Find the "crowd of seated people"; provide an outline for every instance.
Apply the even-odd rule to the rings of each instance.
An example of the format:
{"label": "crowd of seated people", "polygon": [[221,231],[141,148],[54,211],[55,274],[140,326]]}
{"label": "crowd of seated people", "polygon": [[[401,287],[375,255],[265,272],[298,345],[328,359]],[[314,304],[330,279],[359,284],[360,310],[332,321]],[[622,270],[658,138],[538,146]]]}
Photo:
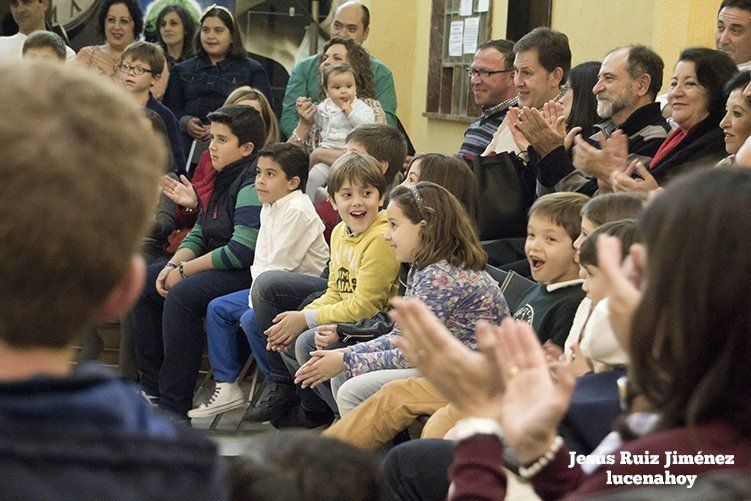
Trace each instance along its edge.
{"label": "crowd of seated people", "polygon": [[[4,189],[30,196],[0,201],[8,279],[0,287],[0,361],[0,422],[14,432],[0,470],[34,488],[28,498],[43,497],[42,477],[55,489],[82,497],[99,485],[105,497],[120,487],[174,498],[289,499],[499,499],[520,494],[548,499],[612,494],[630,497],[637,477],[648,497],[729,491],[741,498],[751,496],[751,406],[744,377],[751,355],[750,253],[745,252],[751,218],[751,70],[751,0],[722,0],[717,16],[716,49],[695,46],[662,56],[643,44],[602,48],[602,60],[574,65],[567,34],[538,27],[517,41],[489,40],[479,44],[467,75],[478,114],[451,155],[425,151],[407,159],[407,138],[396,127],[396,98],[391,71],[360,45],[372,34],[369,10],[355,0],[337,6],[328,44],[294,67],[278,118],[272,108],[269,79],[261,65],[247,55],[233,12],[214,4],[198,17],[181,5],[168,5],[157,15],[157,43],[142,41],[143,13],[135,0],[105,0],[96,19],[103,43],[81,49],[73,61],[64,39],[44,28],[47,0],[10,0],[20,35],[0,38],[0,64],[11,61],[0,74],[0,107],[8,113],[0,143]],[[189,424],[244,407],[244,421],[317,431],[260,436],[225,472],[211,443]],[[121,381],[86,362],[72,372],[73,342],[84,338],[83,360],[96,358],[102,344],[95,325],[112,319],[121,321]],[[504,212],[484,179],[491,165],[514,175],[516,206]],[[264,382],[261,397],[251,403],[240,375],[246,355],[254,359]],[[81,481],[34,466],[28,452],[39,442],[66,472],[81,472]],[[215,383],[209,392],[195,392],[205,344]],[[666,63],[672,70],[665,108],[658,102]],[[622,458],[659,455],[659,467]],[[2,482],[0,496],[19,497],[13,482]],[[120,461],[86,459],[124,450]],[[31,248],[9,245],[23,231]],[[525,230],[492,232],[491,226]]]}

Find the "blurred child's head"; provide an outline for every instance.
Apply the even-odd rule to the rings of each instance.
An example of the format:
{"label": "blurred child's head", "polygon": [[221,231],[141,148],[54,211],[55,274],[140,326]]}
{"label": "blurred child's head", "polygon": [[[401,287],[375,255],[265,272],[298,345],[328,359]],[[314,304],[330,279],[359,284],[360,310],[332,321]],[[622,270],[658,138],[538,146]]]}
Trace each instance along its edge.
{"label": "blurred child's head", "polygon": [[374,157],[354,152],[348,152],[343,155],[332,164],[327,189],[330,202],[351,232],[358,234],[368,229],[377,218],[379,210],[383,203],[385,195],[386,182],[378,162]]}
{"label": "blurred child's head", "polygon": [[530,209],[525,246],[525,253],[530,264],[532,275],[535,281],[547,284],[553,284],[578,279],[578,267],[573,243],[580,231],[581,218],[580,211],[589,198],[581,193],[559,192],[543,196],[536,200]]}
{"label": "blurred child's head", "polygon": [[143,286],[144,266],[137,249],[152,220],[157,198],[157,184],[168,150],[151,134],[143,134],[144,116],[141,108],[115,84],[74,65],[34,62],[0,69],[0,107],[4,115],[0,127],[0,149],[3,153],[0,174],[4,188],[18,196],[0,198],[2,279],[0,283],[0,343],[15,348],[63,349],[68,347],[88,326],[117,317],[127,311]]}
{"label": "blurred child's head", "polygon": [[398,186],[391,191],[387,212],[390,230],[386,233],[386,240],[390,242],[399,262],[412,263],[418,270],[442,260],[446,260],[456,266],[477,271],[485,268],[487,256],[481,245],[473,225],[459,200],[447,190],[435,183],[420,181],[413,187]]}
{"label": "blurred child's head", "polygon": [[357,91],[355,73],[349,65],[340,63],[329,66],[325,68],[322,78],[324,90],[327,97],[330,98],[335,105],[340,108],[346,103],[351,106],[357,96],[355,91]]}
{"label": "blurred child's head", "polygon": [[[143,111],[152,129],[162,143],[167,147],[169,147],[169,140],[167,130],[164,121],[158,113],[148,108],[143,108]],[[175,166],[173,164],[174,160],[171,154],[168,159],[164,164],[165,172],[173,171]]]}
{"label": "blurred child's head", "polygon": [[247,86],[242,86],[234,90],[226,99],[224,104],[240,104],[250,106],[261,113],[267,132],[266,140],[264,145],[268,145],[279,141],[279,128],[278,121],[265,95],[257,89]]}
{"label": "blurred child's head", "polygon": [[354,151],[372,156],[380,162],[388,186],[392,185],[396,174],[402,166],[407,154],[407,145],[404,135],[396,128],[385,124],[372,123],[368,124],[361,124],[350,131],[346,138],[346,146],[348,151]]}
{"label": "blurred child's head", "polygon": [[308,175],[309,157],[304,150],[290,143],[274,143],[263,148],[258,154],[257,174],[255,184],[259,199],[263,203],[272,204],[281,198],[298,189],[304,193]]}
{"label": "blurred child's head", "polygon": [[618,193],[609,193],[596,196],[587,202],[582,209],[581,214],[581,231],[574,241],[574,248],[579,249],[586,238],[599,226],[606,223],[623,219],[629,219],[636,218],[641,211],[646,199],[644,194],[635,192],[622,192]]}
{"label": "blurred child's head", "polygon": [[211,139],[209,150],[213,167],[217,170],[221,170],[228,165],[252,154],[264,143],[266,134],[265,126],[259,112],[252,107],[234,104],[236,105],[225,105],[213,112],[208,114],[207,118],[211,123]]}
{"label": "blurred child's head", "polygon": [[147,92],[156,81],[163,71],[165,63],[165,58],[162,49],[156,44],[143,41],[138,41],[131,44],[122,52],[118,69],[118,79],[120,83],[133,93],[142,93]]}
{"label": "blurred child's head", "polygon": [[478,201],[479,197],[477,184],[474,174],[465,162],[456,156],[450,156],[438,153],[428,153],[415,156],[411,163],[406,177],[402,184],[407,187],[413,186],[419,181],[428,181],[444,187],[455,196],[463,205],[471,221],[475,223],[478,210]]}
{"label": "blurred child's head", "polygon": [[640,219],[640,231],[643,244],[632,248],[631,254],[637,268],[643,267],[646,278],[642,298],[632,318],[629,346],[630,370],[634,383],[660,417],[660,428],[700,425],[720,419],[725,421],[745,438],[751,433],[751,389],[747,382],[751,366],[751,293],[751,254],[748,241],[751,230],[751,169],[724,167],[720,169],[698,169],[676,179],[646,207]]}
{"label": "blurred child's head", "polygon": [[627,256],[632,245],[638,241],[638,229],[637,222],[632,219],[624,219],[603,224],[595,229],[584,241],[579,250],[579,262],[584,280],[582,287],[594,305],[604,298],[606,294],[606,283],[602,273],[598,266],[598,259],[596,246],[599,235],[609,235],[618,237],[621,243],[622,259]]}
{"label": "blurred child's head", "polygon": [[22,50],[22,54],[25,59],[38,59],[54,61],[66,61],[66,45],[62,38],[54,32],[40,30],[33,32],[25,39]]}
{"label": "blurred child's head", "polygon": [[301,431],[286,431],[278,433],[267,433],[254,436],[245,453],[232,462],[227,475],[229,498],[234,501],[303,501],[338,500],[378,501],[382,498],[379,462],[369,453],[337,440]]}

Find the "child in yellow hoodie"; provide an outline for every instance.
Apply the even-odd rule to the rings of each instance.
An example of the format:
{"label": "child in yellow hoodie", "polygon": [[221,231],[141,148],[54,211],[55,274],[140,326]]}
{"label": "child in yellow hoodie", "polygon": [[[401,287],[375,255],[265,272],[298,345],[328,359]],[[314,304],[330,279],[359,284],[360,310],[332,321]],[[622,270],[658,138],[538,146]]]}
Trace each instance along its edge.
{"label": "child in yellow hoodie", "polygon": [[[378,162],[370,156],[352,152],[344,155],[334,163],[328,185],[328,194],[342,221],[334,228],[331,239],[331,257],[327,291],[301,311],[289,311],[279,314],[266,332],[269,349],[280,351],[292,376],[300,366],[296,352],[306,353],[314,350],[315,327],[325,324],[357,322],[385,309],[390,298],[397,294],[399,264],[384,236],[388,228],[386,213],[379,208],[384,204],[386,182]],[[305,407],[307,396],[303,396],[303,412]],[[328,392],[328,388],[319,387],[319,391]]]}

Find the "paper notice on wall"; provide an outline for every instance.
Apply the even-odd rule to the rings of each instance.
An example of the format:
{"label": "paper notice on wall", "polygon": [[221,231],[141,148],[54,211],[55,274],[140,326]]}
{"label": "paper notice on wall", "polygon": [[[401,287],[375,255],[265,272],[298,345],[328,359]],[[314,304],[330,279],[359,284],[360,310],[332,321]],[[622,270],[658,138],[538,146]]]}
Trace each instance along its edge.
{"label": "paper notice on wall", "polygon": [[460,9],[460,15],[463,16],[468,16],[472,14],[472,8],[473,0],[461,0]]}
{"label": "paper notice on wall", "polygon": [[479,30],[479,25],[480,17],[476,17],[472,18],[464,19],[463,48],[463,54],[474,54],[477,49],[477,45]]}
{"label": "paper notice on wall", "polygon": [[449,56],[456,57],[462,56],[463,32],[464,26],[464,22],[460,20],[451,22],[450,30],[449,45]]}
{"label": "paper notice on wall", "polygon": [[477,12],[488,12],[489,10],[489,0],[479,0],[478,3],[477,8]]}

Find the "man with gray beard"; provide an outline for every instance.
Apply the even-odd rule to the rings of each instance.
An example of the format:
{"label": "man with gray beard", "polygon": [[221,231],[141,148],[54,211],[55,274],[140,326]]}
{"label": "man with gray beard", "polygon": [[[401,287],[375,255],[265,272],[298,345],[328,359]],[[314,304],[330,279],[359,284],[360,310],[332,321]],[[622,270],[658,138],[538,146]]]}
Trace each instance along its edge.
{"label": "man with gray beard", "polygon": [[617,130],[627,137],[628,157],[627,165],[634,159],[639,159],[646,163],[650,160],[669,133],[670,127],[662,116],[659,104],[654,100],[662,84],[663,63],[659,55],[644,45],[635,45],[612,50],[603,60],[593,92],[597,100],[597,112],[605,121],[594,126],[599,131],[575,148],[574,161],[570,159],[562,145],[538,160],[538,179],[545,188],[557,191],[576,191],[592,196],[600,189],[608,190],[610,176],[620,166],[610,155],[598,150],[602,137],[610,138]]}

